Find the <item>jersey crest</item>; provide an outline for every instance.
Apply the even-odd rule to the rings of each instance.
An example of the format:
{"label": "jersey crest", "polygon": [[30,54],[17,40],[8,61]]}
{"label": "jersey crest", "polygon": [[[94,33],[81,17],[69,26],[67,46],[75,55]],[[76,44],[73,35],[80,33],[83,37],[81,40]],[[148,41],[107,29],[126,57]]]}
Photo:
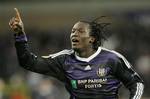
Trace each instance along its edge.
{"label": "jersey crest", "polygon": [[102,77],[106,76],[107,74],[107,70],[104,68],[99,68],[97,71],[97,76]]}

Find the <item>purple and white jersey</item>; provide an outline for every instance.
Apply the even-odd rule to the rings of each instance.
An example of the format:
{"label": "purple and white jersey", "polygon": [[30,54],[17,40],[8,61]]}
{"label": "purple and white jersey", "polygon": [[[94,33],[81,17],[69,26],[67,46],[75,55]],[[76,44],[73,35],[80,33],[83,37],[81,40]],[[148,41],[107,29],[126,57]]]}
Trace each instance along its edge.
{"label": "purple and white jersey", "polygon": [[30,52],[26,41],[16,41],[15,46],[16,44],[17,53],[20,65],[26,69],[35,72],[55,77],[64,83],[67,89],[71,96],[70,99],[118,99],[118,90],[120,86],[122,83],[128,88],[130,92],[130,96],[129,99],[140,99],[143,92],[143,82],[139,76],[132,68],[132,67],[128,61],[120,54],[114,51],[108,50],[104,48],[100,47],[98,49],[94,54],[87,58],[83,58],[76,55],[76,53],[72,50],[64,50],[55,54],[52,54],[48,56],[45,56],[39,57]]}

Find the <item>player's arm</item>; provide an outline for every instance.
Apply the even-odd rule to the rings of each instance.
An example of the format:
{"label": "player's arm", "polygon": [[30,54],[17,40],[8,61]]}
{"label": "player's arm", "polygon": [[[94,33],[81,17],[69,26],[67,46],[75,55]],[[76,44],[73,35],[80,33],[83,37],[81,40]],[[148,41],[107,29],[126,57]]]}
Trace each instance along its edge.
{"label": "player's arm", "polygon": [[141,97],[143,93],[144,85],[143,86],[143,81],[140,77],[132,68],[132,67],[128,61],[122,56],[117,63],[116,72],[117,73],[115,73],[118,78],[122,81],[125,86],[129,89],[130,93],[130,98],[128,99],[141,99]]}
{"label": "player's arm", "polygon": [[16,16],[11,19],[9,23],[11,29],[15,32],[14,37],[15,35],[15,45],[17,53],[18,58],[20,65],[21,66],[26,69],[31,71],[39,73],[53,76],[58,78],[58,77],[60,78],[58,74],[60,74],[62,71],[61,67],[58,63],[57,61],[60,59],[58,59],[44,58],[36,56],[36,55],[29,50],[29,45],[28,47],[27,39],[26,35],[24,31],[24,26],[19,12],[15,7],[16,15]]}

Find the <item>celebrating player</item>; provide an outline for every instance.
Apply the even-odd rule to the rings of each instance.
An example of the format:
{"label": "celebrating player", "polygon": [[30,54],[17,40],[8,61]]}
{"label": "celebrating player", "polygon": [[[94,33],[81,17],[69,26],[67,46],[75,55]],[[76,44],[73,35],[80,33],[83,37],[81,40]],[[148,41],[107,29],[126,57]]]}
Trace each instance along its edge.
{"label": "celebrating player", "polygon": [[9,23],[10,27],[14,32],[15,40],[15,44],[19,62],[22,67],[28,70],[57,78],[59,80],[64,83],[67,90],[70,94],[70,99],[118,99],[118,89],[123,82],[124,86],[129,89],[130,93],[130,97],[127,99],[141,99],[143,92],[144,85],[142,80],[136,72],[132,68],[132,67],[125,57],[115,51],[104,48],[102,46],[103,41],[106,39],[105,33],[103,30],[108,23],[97,23],[97,19],[91,22],[85,21],[79,21],[74,25],[70,34],[70,38],[72,49],[68,50],[64,50],[54,54],[50,54],[49,56],[43,56],[39,57],[34,54],[29,50],[28,41],[25,33],[23,23],[19,11],[15,7],[16,16],[11,19]]}

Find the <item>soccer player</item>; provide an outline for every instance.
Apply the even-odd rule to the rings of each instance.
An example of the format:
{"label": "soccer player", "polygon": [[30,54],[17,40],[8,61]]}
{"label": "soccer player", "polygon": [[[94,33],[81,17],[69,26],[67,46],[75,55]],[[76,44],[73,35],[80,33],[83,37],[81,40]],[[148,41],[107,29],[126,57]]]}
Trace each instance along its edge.
{"label": "soccer player", "polygon": [[50,54],[49,56],[44,56],[38,57],[29,50],[28,41],[24,29],[23,23],[18,10],[15,7],[16,16],[11,19],[9,23],[11,29],[15,32],[14,37],[15,35],[15,44],[19,62],[22,67],[28,70],[57,78],[59,80],[64,83],[67,90],[70,94],[70,99],[118,99],[118,90],[122,83],[129,89],[130,93],[130,97],[127,99],[141,99],[143,92],[144,85],[142,80],[136,72],[132,68],[132,67],[125,57],[115,51],[106,49],[102,47],[102,42],[106,39],[105,34],[103,30],[107,24],[99,23],[95,20],[91,22],[85,21],[79,21],[74,25],[70,34],[70,38],[72,49],[70,50],[64,50],[54,54]]}

